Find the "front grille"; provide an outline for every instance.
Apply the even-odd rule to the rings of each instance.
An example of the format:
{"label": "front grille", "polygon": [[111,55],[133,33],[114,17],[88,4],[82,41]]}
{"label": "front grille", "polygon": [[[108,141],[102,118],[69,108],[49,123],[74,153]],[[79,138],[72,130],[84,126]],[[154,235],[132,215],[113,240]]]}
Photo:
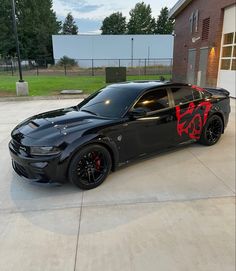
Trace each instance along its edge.
{"label": "front grille", "polygon": [[13,149],[16,153],[22,153],[20,154],[24,153],[28,153],[29,152],[29,148],[20,144],[20,143],[13,139],[11,141],[11,145]]}
{"label": "front grille", "polygon": [[19,175],[24,177],[29,178],[29,176],[25,168],[19,164],[14,161],[12,163],[13,167],[17,174],[19,174]]}

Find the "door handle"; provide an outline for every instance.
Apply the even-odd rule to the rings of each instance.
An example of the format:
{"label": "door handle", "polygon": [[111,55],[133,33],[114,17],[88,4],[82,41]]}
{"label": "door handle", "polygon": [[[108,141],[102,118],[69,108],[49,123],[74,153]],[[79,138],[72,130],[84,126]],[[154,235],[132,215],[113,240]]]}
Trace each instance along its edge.
{"label": "door handle", "polygon": [[174,120],[174,116],[172,115],[164,115],[166,116],[162,116],[160,119],[165,121],[168,122],[173,121]]}
{"label": "door handle", "polygon": [[174,118],[173,115],[169,115],[168,117],[167,115],[166,121],[168,122],[173,121]]}

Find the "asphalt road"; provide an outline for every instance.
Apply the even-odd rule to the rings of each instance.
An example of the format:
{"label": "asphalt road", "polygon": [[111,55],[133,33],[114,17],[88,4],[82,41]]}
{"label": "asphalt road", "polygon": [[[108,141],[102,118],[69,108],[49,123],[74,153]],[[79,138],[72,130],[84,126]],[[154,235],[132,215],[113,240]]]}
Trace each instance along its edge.
{"label": "asphalt road", "polygon": [[76,100],[47,100],[49,101],[0,102],[0,271],[38,271],[57,271],[158,271],[235,271],[235,104],[235,100],[231,100],[232,111],[229,126],[219,143],[211,148],[195,144],[136,163],[112,173],[102,186],[90,191],[83,192],[69,184],[62,186],[45,186],[28,183],[13,172],[7,145],[10,138],[10,132],[17,123],[33,114],[75,104]]}

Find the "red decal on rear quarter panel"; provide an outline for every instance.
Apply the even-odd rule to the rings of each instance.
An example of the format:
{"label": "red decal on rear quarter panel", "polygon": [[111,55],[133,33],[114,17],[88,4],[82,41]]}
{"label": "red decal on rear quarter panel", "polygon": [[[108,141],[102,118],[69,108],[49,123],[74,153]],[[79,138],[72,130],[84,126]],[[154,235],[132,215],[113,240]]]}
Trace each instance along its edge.
{"label": "red decal on rear quarter panel", "polygon": [[191,102],[186,110],[181,110],[180,106],[176,106],[177,127],[177,131],[180,137],[184,134],[188,135],[190,139],[199,139],[201,135],[202,129],[204,126],[207,120],[208,114],[212,106],[210,102],[202,102],[197,105],[197,106],[192,102]]}

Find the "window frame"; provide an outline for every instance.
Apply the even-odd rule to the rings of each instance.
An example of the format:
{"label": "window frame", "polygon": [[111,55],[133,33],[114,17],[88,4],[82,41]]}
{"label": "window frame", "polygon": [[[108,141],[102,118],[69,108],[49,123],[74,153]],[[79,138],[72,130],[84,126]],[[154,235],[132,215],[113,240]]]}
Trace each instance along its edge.
{"label": "window frame", "polygon": [[[234,54],[236,50],[236,32],[231,32],[227,33],[223,33],[222,36],[222,41],[221,48],[220,59],[219,70],[224,71],[234,71],[236,70],[232,69],[233,67],[233,60],[235,60],[236,58],[234,55]],[[226,35],[233,33],[232,39],[232,43],[228,43],[224,44],[225,36]],[[225,48],[230,48],[230,47],[232,48],[231,53],[231,55],[227,57],[223,56],[224,47]],[[228,60],[229,62],[229,68],[227,69],[222,69],[222,63],[224,60]]]}
{"label": "window frame", "polygon": [[127,112],[126,114],[131,111],[143,96],[149,93],[154,91],[158,91],[162,89],[165,89],[167,92],[167,96],[169,104],[169,107],[167,108],[160,109],[148,112],[147,111],[146,117],[148,117],[157,113],[162,112],[168,110],[169,110],[174,107],[173,104],[173,100],[171,98],[170,91],[170,87],[168,86],[164,86],[160,87],[157,87],[152,89],[146,90],[139,95],[133,104]]}
{"label": "window frame", "polygon": [[[204,96],[203,97],[203,92],[201,91],[199,91],[200,95],[200,98],[196,99],[194,99],[190,101],[184,103],[178,104],[175,103],[174,95],[172,89],[172,88],[176,88],[181,87],[189,88],[190,91],[191,89],[191,87],[189,86],[176,86],[174,85],[170,87],[171,96],[173,101],[174,107],[179,106],[185,105],[190,103],[191,102],[195,102],[200,101],[202,100]],[[196,89],[195,91],[197,91]]]}

